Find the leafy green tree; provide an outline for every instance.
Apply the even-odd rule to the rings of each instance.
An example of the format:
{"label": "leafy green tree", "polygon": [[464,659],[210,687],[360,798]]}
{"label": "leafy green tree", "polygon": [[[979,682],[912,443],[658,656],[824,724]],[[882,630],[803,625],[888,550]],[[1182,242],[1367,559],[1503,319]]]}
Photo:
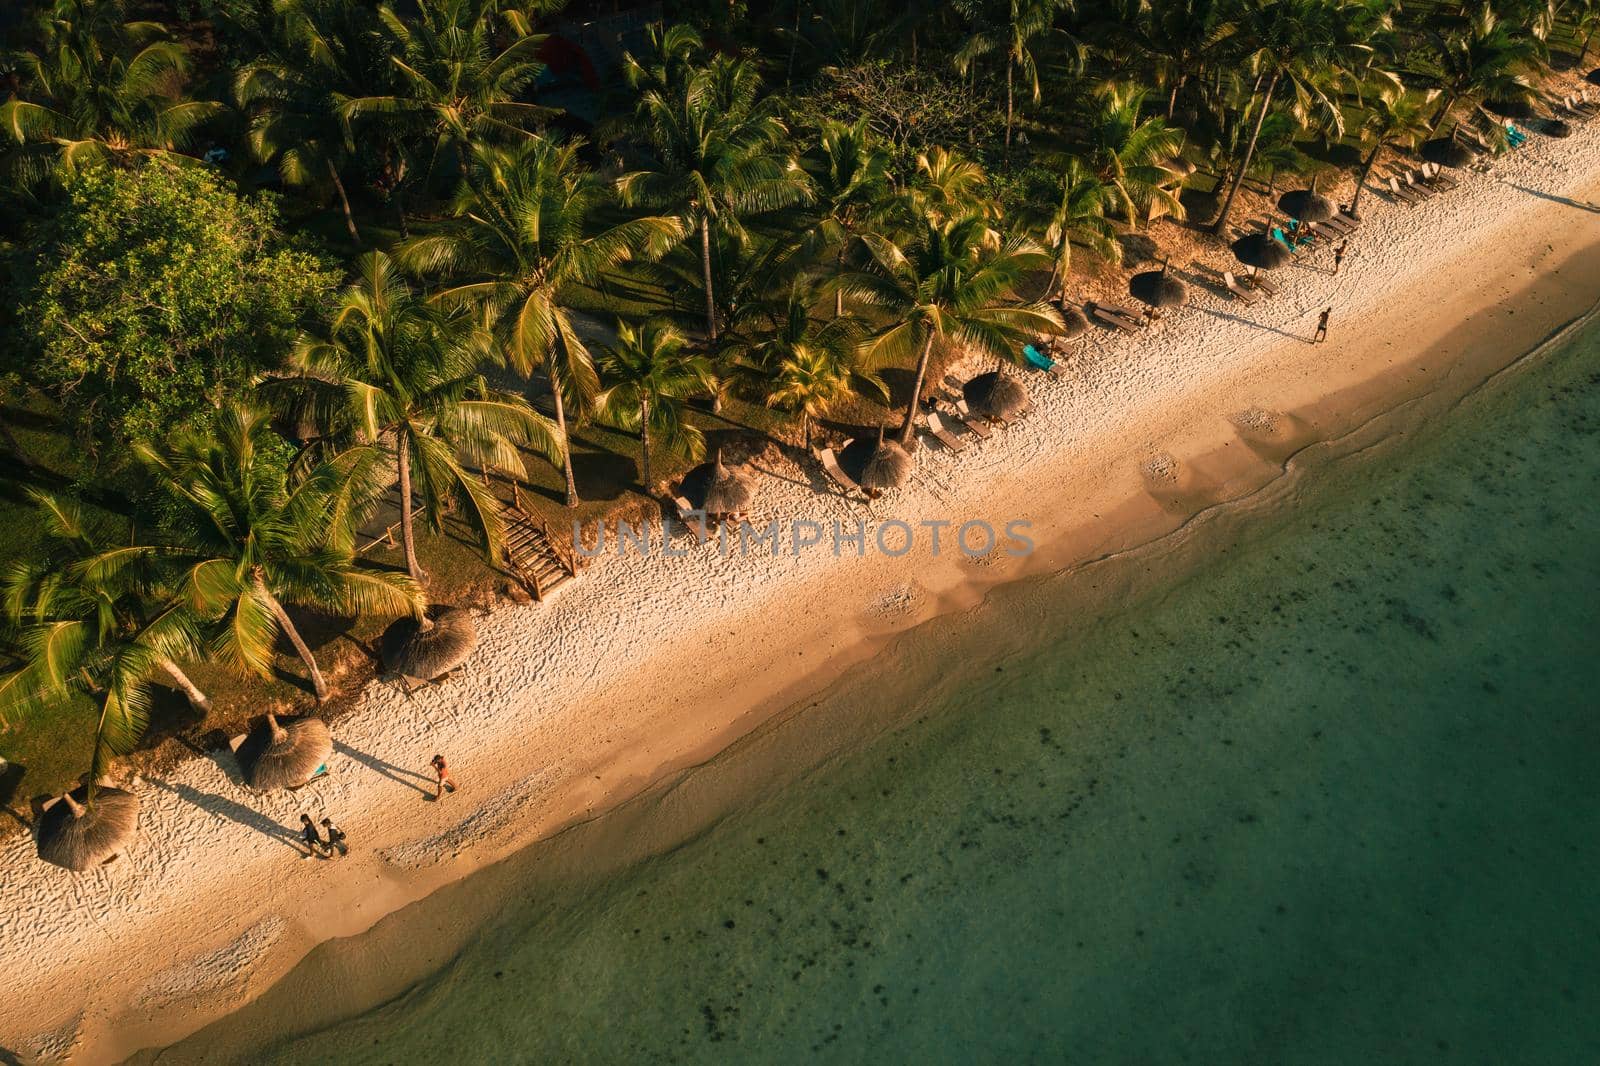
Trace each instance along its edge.
{"label": "leafy green tree", "polygon": [[1175,116],[1179,94],[1191,81],[1203,75],[1208,67],[1219,61],[1234,31],[1231,17],[1231,5],[1225,0],[1162,0],[1156,3],[1142,4],[1123,26],[1135,48],[1153,61],[1157,84],[1167,91],[1166,120],[1171,123]]}
{"label": "leafy green tree", "polygon": [[358,260],[356,280],[338,297],[326,337],[303,337],[290,360],[291,376],[273,382],[298,405],[310,393],[310,410],[338,442],[392,445],[399,499],[402,542],[408,573],[420,587],[428,579],[417,559],[411,501],[420,495],[432,527],[441,530],[446,507],[452,505],[481,536],[489,559],[498,559],[503,543],[498,501],[467,463],[526,476],[518,445],[533,444],[554,458],[562,448],[553,426],[521,397],[489,387],[479,369],[490,359],[489,337],[465,308],[448,309],[430,302],[404,282],[394,261],[379,251]]}
{"label": "leafy green tree", "polygon": [[[712,267],[713,227],[738,244],[749,237],[743,220],[751,213],[797,205],[810,199],[809,183],[796,162],[777,147],[787,131],[772,97],[763,96],[760,73],[750,61],[718,54],[705,65],[663,64],[651,68],[633,60],[624,67],[632,86],[639,90],[635,116],[651,153],[645,166],[619,178],[618,187],[624,201],[678,216],[699,237],[707,338],[715,343],[719,332]],[[665,82],[652,77],[649,71],[662,70]]]}
{"label": "leafy green tree", "polygon": [[1000,206],[993,196],[987,174],[982,166],[957,152],[937,146],[917,157],[915,171],[900,204],[901,222],[916,231],[925,220],[943,223],[970,216],[980,216],[991,222],[999,221]]}
{"label": "leafy green tree", "polygon": [[1431,127],[1435,132],[1459,109],[1480,106],[1485,100],[1530,101],[1536,93],[1528,76],[1538,63],[1539,46],[1536,40],[1517,32],[1515,25],[1503,23],[1490,4],[1486,3],[1473,12],[1461,28],[1451,31],[1430,30],[1437,67],[1432,79],[1442,98]]}
{"label": "leafy green tree", "polygon": [[[838,271],[856,236],[883,216],[893,196],[888,150],[876,142],[863,119],[851,125],[828,120],[820,130],[817,147],[801,161],[812,182],[813,200],[808,225],[802,232],[803,254],[814,261],[830,257],[834,270]],[[836,296],[835,316],[842,314],[842,293]]]}
{"label": "leafy green tree", "polygon": [[928,222],[908,240],[898,243],[873,234],[863,238],[870,257],[864,267],[843,278],[847,298],[858,302],[886,323],[862,349],[869,365],[879,366],[915,357],[917,368],[900,436],[902,445],[910,443],[934,343],[942,340],[1013,360],[1024,341],[1061,328],[1060,314],[1044,303],[1024,303],[1014,292],[1027,271],[1048,267],[1051,257],[1030,240],[1014,236],[995,247],[987,220],[973,216],[942,223]]}
{"label": "leafy green tree", "polygon": [[411,576],[358,566],[353,551],[354,528],[363,509],[375,498],[378,484],[370,451],[318,464],[292,484],[288,475],[289,447],[274,434],[263,410],[231,403],[220,411],[212,429],[180,429],[162,446],[139,445],[135,450],[172,506],[164,525],[144,542],[103,552],[87,568],[92,579],[107,580],[129,566],[156,566],[164,569],[180,603],[213,628],[211,654],[222,661],[266,677],[279,633],[286,636],[305,665],[319,703],[329,698],[329,688],[312,652],[287,611],[286,605],[308,606],[359,615],[421,614],[427,601]]}
{"label": "leafy green tree", "polygon": [[1081,63],[1082,49],[1054,24],[1058,13],[1071,10],[1075,0],[1007,0],[1007,12],[997,26],[984,29],[970,36],[955,56],[956,68],[963,74],[968,73],[977,57],[1003,52],[1006,99],[1004,146],[1008,154],[1011,147],[1015,113],[1016,81],[1020,78],[1031,102],[1037,104],[1041,97],[1039,49],[1053,37],[1067,46],[1075,67]]}
{"label": "leafy green tree", "polygon": [[641,482],[648,493],[654,484],[651,466],[652,439],[676,455],[693,460],[703,455],[704,441],[700,430],[684,418],[686,398],[713,390],[716,385],[711,363],[705,356],[686,349],[684,336],[670,324],[652,320],[637,327],[619,321],[616,342],[603,349],[599,366],[604,379],[611,383],[597,397],[596,408],[602,418],[623,429],[641,433]]}
{"label": "leafy green tree", "polygon": [[197,126],[223,111],[219,103],[187,99],[181,90],[189,69],[186,51],[156,22],[124,22],[121,0],[57,0],[36,18],[36,46],[13,57],[21,92],[0,106],[0,123],[16,145],[6,156],[7,175],[17,188],[31,188],[52,175],[62,179],[101,162],[129,163],[142,157],[178,158]]}
{"label": "leafy green tree", "polygon": [[1179,152],[1184,142],[1182,131],[1168,125],[1160,116],[1141,116],[1148,91],[1133,86],[1109,84],[1096,93],[1094,106],[1085,135],[1085,160],[1104,191],[1107,209],[1136,225],[1166,214],[1181,220],[1186,212],[1172,187],[1179,182],[1172,172],[1161,165]]}
{"label": "leafy green tree", "polygon": [[1073,244],[1077,245],[1112,263],[1121,263],[1122,247],[1105,212],[1112,197],[1105,186],[1079,158],[1068,156],[1049,172],[1050,184],[1024,203],[1018,222],[1038,237],[1051,256],[1051,275],[1043,297],[1049,300],[1070,274]]}
{"label": "leafy green tree", "polygon": [[85,439],[105,441],[150,437],[189,420],[245,384],[256,372],[278,365],[293,343],[305,307],[314,306],[336,284],[337,275],[317,253],[280,235],[278,215],[269,199],[240,199],[206,171],[151,163],[133,170],[92,169],[70,180],[66,202],[47,224],[21,276],[29,279],[20,295],[18,326],[35,347],[28,354],[30,379],[60,401]]}
{"label": "leafy green tree", "polygon": [[1385,149],[1413,147],[1430,132],[1427,112],[1436,93],[1432,91],[1403,90],[1398,92],[1387,92],[1374,99],[1362,127],[1363,138],[1370,141],[1371,147],[1363,161],[1351,207],[1352,213],[1358,213],[1361,197],[1374,166]]}
{"label": "leafy green tree", "polygon": [[565,475],[568,507],[579,503],[570,454],[567,408],[572,405],[580,416],[586,412],[599,388],[590,349],[573,324],[568,302],[577,287],[594,285],[605,272],[637,256],[658,256],[682,239],[683,227],[677,220],[653,216],[613,221],[601,215],[612,199],[609,188],[579,161],[580,141],[563,144],[538,137],[510,147],[478,146],[476,178],[461,190],[456,224],[441,232],[408,242],[400,253],[403,260],[424,273],[447,278],[446,287],[435,297],[449,304],[471,304],[479,309],[493,327],[505,360],[522,375],[541,368],[549,378]]}
{"label": "leafy green tree", "polygon": [[379,24],[372,9],[340,0],[277,0],[268,51],[239,70],[233,87],[240,110],[250,118],[250,146],[260,161],[274,163],[286,184],[321,189],[331,186],[338,199],[352,242],[361,243],[343,178],[356,156],[354,136],[344,114],[343,103],[390,79],[392,65],[377,33]]}

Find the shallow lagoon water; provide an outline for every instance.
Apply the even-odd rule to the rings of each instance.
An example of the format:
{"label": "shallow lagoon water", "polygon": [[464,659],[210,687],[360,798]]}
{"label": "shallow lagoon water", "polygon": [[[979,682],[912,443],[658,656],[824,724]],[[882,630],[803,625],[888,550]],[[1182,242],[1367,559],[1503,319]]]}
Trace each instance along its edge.
{"label": "shallow lagoon water", "polygon": [[[1600,334],[1593,329],[1497,379],[1440,416],[1346,449],[1269,498],[1228,509],[1163,549],[1004,589],[973,614],[918,631],[784,722],[618,815],[536,847],[387,919],[368,935],[323,946],[265,998],[161,1056],[176,1061],[1053,1061],[1105,1063],[1600,1062],[1600,548]],[[445,914],[478,910],[471,930],[432,971],[376,1006],[358,994]],[[296,1034],[295,996],[340,996],[351,999],[339,1022]],[[626,838],[648,842],[633,859],[605,850]]]}

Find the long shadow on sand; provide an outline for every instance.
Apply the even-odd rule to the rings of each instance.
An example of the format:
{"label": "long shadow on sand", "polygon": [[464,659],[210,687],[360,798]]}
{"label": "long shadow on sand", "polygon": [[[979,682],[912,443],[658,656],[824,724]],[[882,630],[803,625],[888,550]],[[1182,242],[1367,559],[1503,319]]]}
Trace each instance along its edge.
{"label": "long shadow on sand", "polygon": [[258,811],[216,794],[206,792],[187,785],[173,784],[151,777],[150,782],[155,788],[172,793],[181,799],[219,818],[244,826],[283,843],[298,853],[302,851],[298,834]]}
{"label": "long shadow on sand", "polygon": [[389,779],[417,790],[425,797],[431,797],[433,793],[428,786],[434,784],[434,779],[422,773],[401,767],[354,748],[345,743],[336,740],[334,746],[337,752],[345,755],[376,773]]}

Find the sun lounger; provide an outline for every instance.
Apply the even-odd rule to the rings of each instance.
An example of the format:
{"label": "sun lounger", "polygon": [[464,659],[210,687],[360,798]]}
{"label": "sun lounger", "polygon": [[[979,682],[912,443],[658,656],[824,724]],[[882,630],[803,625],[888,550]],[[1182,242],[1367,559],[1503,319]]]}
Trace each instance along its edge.
{"label": "sun lounger", "polygon": [[1255,288],[1271,296],[1279,295],[1279,288],[1258,271],[1251,275],[1248,281]]}
{"label": "sun lounger", "polygon": [[1260,296],[1241,286],[1231,272],[1225,271],[1223,275],[1225,285],[1229,292],[1248,303],[1253,304],[1259,300]]}
{"label": "sun lounger", "polygon": [[954,435],[944,424],[937,412],[930,412],[927,417],[927,427],[929,434],[949,451],[959,453],[965,446],[965,442],[960,438]]}
{"label": "sun lounger", "polygon": [[1417,171],[1409,171],[1405,172],[1405,182],[1407,187],[1426,198],[1430,198],[1444,191],[1443,187],[1430,187],[1419,175]]}
{"label": "sun lounger", "polygon": [[1423,180],[1429,185],[1446,191],[1455,188],[1458,184],[1455,178],[1445,173],[1442,167],[1438,163],[1425,164],[1420,171]]}
{"label": "sun lounger", "polygon": [[1139,331],[1140,325],[1130,317],[1124,317],[1128,314],[1117,309],[1096,304],[1093,309],[1093,316],[1103,323],[1126,332],[1134,333]]}
{"label": "sun lounger", "polygon": [[1022,408],[1017,411],[1011,418],[998,420],[1003,426],[1010,427],[1032,412],[1034,408],[1033,400],[1029,399]]}
{"label": "sun lounger", "polygon": [[673,500],[677,513],[678,520],[691,532],[696,536],[697,541],[704,543],[710,534],[706,516],[703,512],[696,512],[687,499],[681,496],[676,496]]}
{"label": "sun lounger", "polygon": [[1586,90],[1580,95],[1570,98],[1571,106],[1574,112],[1585,117],[1592,117],[1600,112],[1600,104],[1590,100]]}
{"label": "sun lounger", "polygon": [[1391,174],[1387,182],[1387,188],[1395,200],[1413,205],[1420,202],[1422,198],[1421,194],[1412,191],[1408,188],[1401,186],[1397,178]]}
{"label": "sun lounger", "polygon": [[[859,485],[846,476],[838,463],[834,451],[830,448],[825,448],[814,452],[815,456],[831,479],[848,495],[852,494],[859,489]],[[846,441],[845,446],[849,445],[852,441]]]}
{"label": "sun lounger", "polygon": [[1026,344],[1023,349],[1024,358],[1031,365],[1058,377],[1064,375],[1066,371],[1059,363],[1038,351],[1032,344]]}
{"label": "sun lounger", "polygon": [[1324,228],[1341,237],[1345,237],[1354,233],[1359,227],[1359,222],[1341,213],[1336,213],[1333,217],[1319,224],[1319,228]]}
{"label": "sun lounger", "polygon": [[980,438],[987,439],[992,435],[992,431],[985,421],[973,415],[962,397],[958,394],[952,392],[945,395],[946,401],[950,404],[960,422]]}

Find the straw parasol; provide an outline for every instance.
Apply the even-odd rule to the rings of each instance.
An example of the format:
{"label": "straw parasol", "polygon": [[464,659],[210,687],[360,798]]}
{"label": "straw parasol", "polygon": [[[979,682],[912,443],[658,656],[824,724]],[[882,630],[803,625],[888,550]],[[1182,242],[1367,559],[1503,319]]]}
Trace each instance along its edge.
{"label": "straw parasol", "polygon": [[1079,308],[1062,305],[1061,314],[1063,326],[1061,336],[1066,339],[1073,339],[1085,333],[1089,327],[1088,319]]}
{"label": "straw parasol", "polygon": [[1476,154],[1472,148],[1453,137],[1441,137],[1425,141],[1420,148],[1420,154],[1424,160],[1446,167],[1458,168],[1467,166],[1476,158]]}
{"label": "straw parasol", "polygon": [[1600,67],[1590,71],[1586,76],[1586,80],[1591,84],[1600,85]]}
{"label": "straw parasol", "polygon": [[1274,270],[1283,267],[1293,258],[1292,253],[1279,242],[1272,239],[1267,233],[1251,233],[1239,238],[1232,243],[1231,248],[1235,256],[1241,263],[1254,269]]}
{"label": "straw parasol", "polygon": [[247,785],[259,791],[294,788],[306,783],[325,765],[333,750],[331,735],[325,722],[316,717],[300,716],[281,719],[269,711],[242,741],[236,751]]}
{"label": "straw parasol", "polygon": [[963,398],[975,414],[991,420],[1008,421],[1026,409],[1029,403],[1028,391],[1022,383],[999,371],[992,371],[975,376],[963,385]]}
{"label": "straw parasol", "polygon": [[683,494],[707,515],[717,516],[744,513],[750,509],[754,498],[754,483],[741,469],[725,465],[721,460],[719,451],[712,463],[702,464],[685,475],[682,485]]}
{"label": "straw parasol", "polygon": [[1551,118],[1543,121],[1540,129],[1545,135],[1555,138],[1565,138],[1570,136],[1573,132],[1570,124],[1564,120]]}
{"label": "straw parasol", "polygon": [[1532,102],[1524,99],[1492,100],[1486,101],[1484,106],[1491,112],[1504,118],[1516,120],[1530,120],[1536,116],[1536,110]]}
{"label": "straw parasol", "polygon": [[1149,305],[1152,310],[1181,306],[1187,299],[1187,288],[1181,280],[1169,274],[1167,265],[1164,261],[1160,270],[1143,272],[1133,275],[1129,283],[1129,292],[1136,299]]}
{"label": "straw parasol", "polygon": [[[37,824],[37,854],[45,861],[72,871],[84,871],[106,863],[121,853],[131,841],[138,824],[139,800],[130,793],[108,786],[98,786],[92,804],[85,807],[70,791],[42,814]],[[76,792],[86,796],[86,789],[80,788]]]}
{"label": "straw parasol", "polygon": [[913,459],[898,442],[891,439],[886,440],[884,428],[880,426],[876,445],[864,464],[859,482],[863,489],[874,496],[883,491],[897,489],[903,486],[909,478],[913,469]]}
{"label": "straw parasol", "polygon": [[1334,216],[1337,211],[1336,205],[1328,198],[1316,193],[1316,178],[1314,177],[1310,188],[1290,191],[1282,195],[1278,201],[1278,208],[1289,217],[1307,223],[1316,223],[1326,221]]}
{"label": "straw parasol", "polygon": [[475,623],[469,610],[458,607],[444,607],[436,610],[430,608],[430,617],[424,622],[413,615],[402,616],[388,627],[380,642],[381,657],[386,671],[410,679],[427,682],[441,677],[463,663],[475,649],[478,636]]}

